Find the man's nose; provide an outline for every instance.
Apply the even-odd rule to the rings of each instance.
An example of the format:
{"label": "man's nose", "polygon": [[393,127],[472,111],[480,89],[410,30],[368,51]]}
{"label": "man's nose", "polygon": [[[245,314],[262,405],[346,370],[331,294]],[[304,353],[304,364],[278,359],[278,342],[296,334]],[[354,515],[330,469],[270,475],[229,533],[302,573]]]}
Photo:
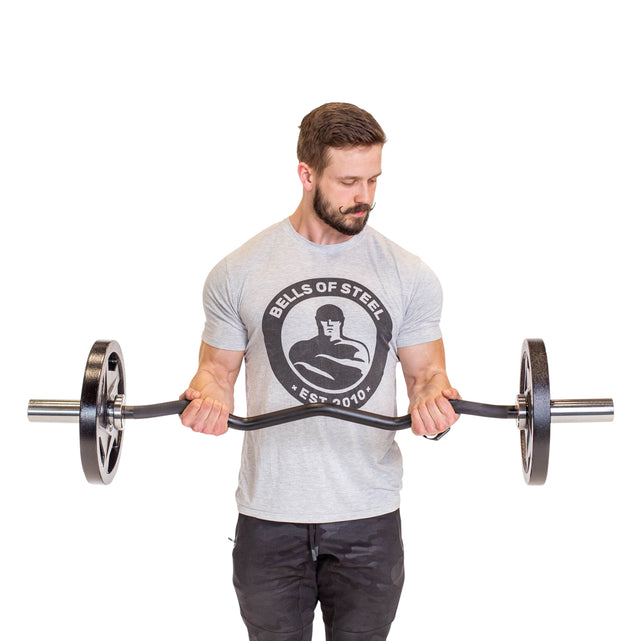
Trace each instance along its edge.
{"label": "man's nose", "polygon": [[359,184],[358,189],[354,197],[355,203],[360,204],[366,204],[370,205],[373,199],[374,187],[367,182]]}

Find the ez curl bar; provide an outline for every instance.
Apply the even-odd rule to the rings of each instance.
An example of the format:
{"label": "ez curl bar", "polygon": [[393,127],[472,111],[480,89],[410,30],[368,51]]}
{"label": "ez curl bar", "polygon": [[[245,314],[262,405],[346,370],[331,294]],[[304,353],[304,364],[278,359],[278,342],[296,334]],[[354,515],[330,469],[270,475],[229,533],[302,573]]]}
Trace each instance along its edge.
{"label": "ez curl bar", "polygon": [[[28,417],[30,421],[53,422],[79,422],[81,461],[86,478],[90,483],[109,484],[115,476],[121,456],[125,419],[143,419],[182,413],[190,401],[182,400],[144,406],[125,406],[125,372],[122,351],[117,341],[96,341],[91,349],[85,369],[80,401],[56,400],[29,400]],[[551,423],[609,421],[614,419],[613,399],[550,400],[548,365],[545,345],[541,339],[526,339],[522,347],[519,391],[514,406],[492,405],[461,400],[450,401],[456,413],[502,419],[515,419],[520,432],[522,464],[525,483],[535,485],[545,484],[548,469]],[[389,417],[331,404],[315,403],[246,418],[230,415],[228,427],[245,431],[261,429],[314,416],[325,416],[386,430],[399,430],[411,427],[411,416]],[[428,440],[439,440],[445,432]]]}

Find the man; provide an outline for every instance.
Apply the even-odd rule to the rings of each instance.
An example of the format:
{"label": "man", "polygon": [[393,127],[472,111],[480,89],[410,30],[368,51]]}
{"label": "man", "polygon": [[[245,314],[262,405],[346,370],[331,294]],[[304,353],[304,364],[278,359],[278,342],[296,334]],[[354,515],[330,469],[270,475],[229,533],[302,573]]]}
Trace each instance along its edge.
{"label": "man", "polygon": [[[385,135],[373,116],[351,104],[331,103],[313,110],[301,122],[298,146],[298,173],[304,192],[295,213],[256,236],[219,263],[210,273],[203,293],[206,318],[198,371],[183,396],[192,401],[181,417],[184,425],[202,433],[220,435],[227,431],[228,414],[233,408],[233,388],[244,358],[246,369],[247,410],[250,416],[302,403],[325,402],[390,415],[395,414],[395,369],[400,360],[408,390],[413,433],[432,436],[447,429],[458,419],[448,400],[459,397],[448,381],[440,329],[441,288],[434,274],[418,259],[367,226],[379,176]],[[309,641],[314,609],[320,600],[328,641],[382,641],[386,639],[399,601],[404,575],[399,509],[402,463],[394,433],[327,418],[318,417],[245,434],[237,495],[239,514],[234,551],[234,584],[251,641]],[[347,318],[349,335],[342,354],[331,353],[322,322],[344,323]],[[315,361],[313,376],[299,363],[306,344],[308,355],[324,346],[323,361]],[[332,358],[334,364],[350,365],[348,377],[338,367],[326,368]],[[319,331],[314,344],[309,334],[314,327]],[[321,372],[332,373],[325,383]]]}

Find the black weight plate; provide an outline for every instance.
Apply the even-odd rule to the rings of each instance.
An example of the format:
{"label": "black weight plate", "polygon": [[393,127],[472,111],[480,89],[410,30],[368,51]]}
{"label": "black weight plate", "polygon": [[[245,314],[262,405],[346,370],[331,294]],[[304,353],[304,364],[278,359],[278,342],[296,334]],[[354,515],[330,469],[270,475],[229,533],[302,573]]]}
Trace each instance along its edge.
{"label": "black weight plate", "polygon": [[120,346],[116,341],[96,341],[90,351],[85,370],[80,403],[80,446],[82,466],[87,480],[91,483],[102,484],[109,484],[113,479],[117,470],[122,447],[123,431],[116,429],[109,414],[109,404],[114,401],[116,395],[125,395],[125,374],[123,358]]}
{"label": "black weight plate", "polygon": [[550,412],[550,394],[547,356],[544,343],[541,339],[526,339],[522,347],[520,387],[518,392],[525,397],[527,410],[526,425],[520,430],[523,473],[527,484],[536,485],[541,485],[545,483],[548,467],[549,457],[551,417]]}

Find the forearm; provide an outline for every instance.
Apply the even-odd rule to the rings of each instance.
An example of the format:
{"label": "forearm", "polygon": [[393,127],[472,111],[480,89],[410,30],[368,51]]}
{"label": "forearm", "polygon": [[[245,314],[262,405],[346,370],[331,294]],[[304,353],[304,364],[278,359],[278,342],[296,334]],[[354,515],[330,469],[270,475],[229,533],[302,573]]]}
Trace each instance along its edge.
{"label": "forearm", "polygon": [[409,398],[409,411],[412,417],[412,428],[415,433],[421,435],[427,434],[432,435],[446,430],[458,419],[449,401],[454,398],[459,398],[458,392],[451,386],[446,370],[444,348],[442,341],[438,340],[433,342],[399,349],[398,353],[402,366]]}
{"label": "forearm", "polygon": [[202,342],[199,357],[199,367],[188,388],[181,397],[192,401],[182,414],[182,421],[184,425],[198,432],[218,435],[224,433],[227,429],[228,414],[233,411],[234,401],[233,390],[243,361],[244,353],[218,349],[208,345]]}
{"label": "forearm", "polygon": [[451,387],[447,373],[444,346],[442,339],[434,342],[400,349],[398,351],[407,388],[407,392],[410,400],[422,398],[426,396],[432,396],[435,390],[437,396],[443,390]]}
{"label": "forearm", "polygon": [[227,406],[232,413],[234,407],[234,382],[218,374],[207,369],[199,368],[189,385],[190,388],[200,393],[203,398],[209,397],[218,400]]}
{"label": "forearm", "polygon": [[438,370],[431,372],[423,372],[421,376],[411,377],[406,377],[407,390],[410,406],[411,410],[424,399],[439,396],[445,390],[451,389],[451,384],[445,370]]}

